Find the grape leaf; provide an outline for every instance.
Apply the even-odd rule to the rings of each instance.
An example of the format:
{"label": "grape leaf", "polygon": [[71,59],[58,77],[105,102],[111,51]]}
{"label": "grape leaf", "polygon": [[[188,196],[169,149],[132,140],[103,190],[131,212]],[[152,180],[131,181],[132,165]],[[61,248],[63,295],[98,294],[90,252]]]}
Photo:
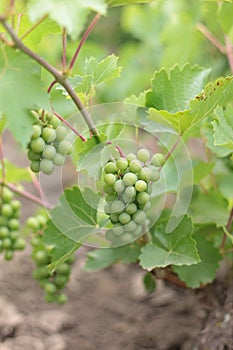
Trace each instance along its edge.
{"label": "grape leaf", "polygon": [[233,7],[233,3],[221,3],[220,7],[219,5],[218,15],[218,19],[222,27],[223,32],[226,34],[228,34],[231,30],[233,23],[232,25]]}
{"label": "grape leaf", "polygon": [[194,288],[199,288],[202,284],[206,284],[212,282],[216,275],[216,272],[219,267],[219,262],[222,258],[218,248],[214,247],[214,245],[211,241],[207,241],[204,232],[199,233],[201,234],[196,234],[193,236],[197,243],[197,247],[200,257],[201,261],[195,265],[187,266],[174,266],[173,269],[178,275],[181,280],[189,287]]}
{"label": "grape leaf", "polygon": [[154,0],[106,0],[106,4],[107,3],[109,7],[121,6],[137,4],[149,3],[153,1]]}
{"label": "grape leaf", "polygon": [[195,240],[192,238],[192,234],[193,228],[191,220],[186,216],[185,216],[176,228],[170,233],[166,233],[166,227],[169,220],[169,216],[165,212],[162,216],[154,226],[151,231],[152,239],[152,243],[147,244],[142,248],[142,252],[139,258],[140,260],[140,265],[145,269],[149,271],[157,267],[165,267],[172,264],[180,266],[181,265],[190,265],[198,263],[200,260],[197,252]]}
{"label": "grape leaf", "polygon": [[188,213],[192,219],[193,222],[197,224],[207,224],[214,223],[218,226],[225,225],[228,219],[228,204],[226,200],[218,193],[211,190],[206,194],[199,191],[195,191],[189,208]]}
{"label": "grape leaf", "polygon": [[[86,240],[85,239],[98,231],[97,212],[99,197],[96,193],[89,188],[86,188],[82,191],[76,186],[70,189],[66,189],[60,198],[60,202],[58,206],[51,211],[51,218],[45,231],[45,240],[51,239],[51,242],[56,241],[57,237],[61,238],[63,236],[74,242],[80,243]],[[64,239],[68,246],[72,246],[71,243]],[[66,254],[66,249],[64,249],[64,254]]]}
{"label": "grape leaf", "polygon": [[223,146],[216,146],[214,143],[214,135],[213,130],[210,124],[208,122],[208,124],[206,123],[202,128],[203,135],[205,139],[206,143],[206,146],[217,156],[221,158],[221,157],[225,157],[232,153],[232,152],[230,149]]}
{"label": "grape leaf", "polygon": [[229,105],[224,114],[223,108],[219,107],[215,108],[215,114],[217,118],[211,123],[213,127],[214,133],[214,144],[217,146],[223,146],[228,148],[232,150],[233,152],[233,119],[232,121],[233,108]]}
{"label": "grape leaf", "polygon": [[[27,168],[20,168],[10,161],[6,159],[4,159],[4,164],[6,176],[6,180],[11,183],[18,183],[23,181],[27,181],[31,182],[32,180],[32,179],[29,172]],[[3,177],[2,172],[2,167],[0,164],[0,175],[1,179]]]}
{"label": "grape leaf", "polygon": [[145,288],[148,293],[151,293],[155,291],[156,287],[155,277],[151,274],[153,273],[147,272],[144,277],[143,280]]}
{"label": "grape leaf", "polygon": [[[32,124],[35,122],[34,117],[29,110],[41,108],[48,110],[50,109],[49,102],[49,96],[44,89],[40,79],[40,70],[39,66],[21,52],[11,48],[4,48],[2,45],[2,53],[0,56],[0,69],[1,73],[0,78],[1,85],[0,94],[0,100],[1,112],[6,114],[7,121],[7,125],[18,142],[25,148],[26,148],[32,134]],[[10,96],[12,100],[8,100]]]}
{"label": "grape leaf", "polygon": [[[182,134],[199,121],[211,114],[218,105],[223,106],[229,101],[231,100],[233,93],[233,77],[229,76],[224,78],[220,78],[213,82],[208,83],[202,91],[202,92],[197,95],[188,103],[188,99],[195,90],[190,89],[188,90],[190,94],[186,98],[181,86],[181,92],[178,90],[171,90],[175,88],[175,81],[172,84],[164,70],[162,75],[160,84],[154,95],[154,91],[148,92],[147,99],[147,107],[154,106],[154,108],[149,108],[149,119],[171,127],[176,130],[180,134]],[[201,84],[201,79],[197,79],[197,85],[199,82],[199,89]],[[169,93],[167,97],[166,93],[167,88]],[[182,95],[183,102],[179,99]],[[161,109],[166,107],[170,110]],[[182,111],[177,111],[180,107]],[[204,84],[204,76],[202,82]],[[191,86],[191,78],[189,81]],[[195,78],[193,83],[195,86]],[[164,82],[165,86],[161,86]],[[177,74],[177,80],[179,75]]]}
{"label": "grape leaf", "polygon": [[35,21],[46,15],[47,15],[61,26],[66,28],[68,33],[72,38],[76,38],[80,33],[86,20],[86,19],[90,9],[105,15],[107,6],[103,0],[65,0],[67,1],[59,0],[31,0],[29,4],[29,15],[32,21]]}
{"label": "grape leaf", "polygon": [[152,80],[152,91],[149,91],[146,96],[146,107],[153,107],[159,110],[165,110],[171,113],[175,113],[183,111],[189,109],[190,100],[192,100],[204,87],[211,69],[204,69],[200,67],[187,64],[181,70],[177,65],[167,73],[165,69],[160,70],[159,72],[155,72],[154,77]]}
{"label": "grape leaf", "polygon": [[206,176],[210,174],[214,167],[214,163],[198,162],[197,164],[193,166],[193,183],[195,184],[199,184],[202,179],[206,177]]}
{"label": "grape leaf", "polygon": [[230,174],[222,175],[219,181],[218,187],[220,192],[224,198],[230,199],[233,200],[233,185],[232,187],[233,181],[233,175],[231,172]]}
{"label": "grape leaf", "polygon": [[140,253],[140,247],[136,242],[131,244],[120,247],[113,248],[97,249],[93,250],[87,254],[87,260],[85,264],[84,269],[92,272],[100,270],[110,266],[120,260],[125,263],[133,263],[137,261]]}

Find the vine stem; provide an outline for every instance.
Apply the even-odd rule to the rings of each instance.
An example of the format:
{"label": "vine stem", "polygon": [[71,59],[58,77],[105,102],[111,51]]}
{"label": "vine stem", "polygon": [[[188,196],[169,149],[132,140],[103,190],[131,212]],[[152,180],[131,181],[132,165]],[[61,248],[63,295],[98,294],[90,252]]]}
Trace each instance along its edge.
{"label": "vine stem", "polygon": [[[233,207],[232,207],[228,220],[228,221],[226,225],[226,229],[229,233],[230,231],[233,220]],[[224,233],[220,248],[222,249],[220,250],[223,250],[226,242],[227,237],[226,233]]]}
{"label": "vine stem", "polygon": [[68,72],[72,69],[74,65],[78,55],[82,47],[90,34],[99,20],[101,16],[101,14],[99,13],[97,13],[88,27],[83,35],[83,36],[72,59],[71,60],[71,61],[68,68]]}
{"label": "vine stem", "polygon": [[11,37],[17,48],[23,52],[28,56],[38,63],[47,70],[50,74],[54,76],[55,80],[63,86],[79,110],[87,125],[93,135],[98,137],[98,132],[96,128],[95,124],[91,117],[89,113],[85,108],[78,96],[64,75],[62,74],[53,66],[44,59],[31,50],[26,46],[25,46],[13,30],[6,21],[4,16],[0,16],[0,21],[4,27]]}
{"label": "vine stem", "polygon": [[22,190],[18,188],[13,184],[9,183],[5,183],[1,180],[0,179],[0,184],[1,184],[7,187],[14,192],[23,197],[30,200],[31,201],[43,206],[50,210],[51,209],[54,207],[53,205],[47,202],[45,202],[40,198],[36,196],[25,190]]}
{"label": "vine stem", "polygon": [[180,280],[177,276],[172,274],[165,270],[161,276],[155,269],[150,272],[155,276],[156,279],[165,280],[166,280],[171,283],[183,288],[187,288],[186,284]]}
{"label": "vine stem", "polygon": [[61,116],[53,110],[53,114],[60,120],[70,129],[84,142],[88,141],[87,140],[84,136],[79,133],[72,125]]}
{"label": "vine stem", "polygon": [[203,24],[199,23],[198,25],[197,23],[197,29],[213,44],[221,53],[226,54],[226,47],[210,32]]}

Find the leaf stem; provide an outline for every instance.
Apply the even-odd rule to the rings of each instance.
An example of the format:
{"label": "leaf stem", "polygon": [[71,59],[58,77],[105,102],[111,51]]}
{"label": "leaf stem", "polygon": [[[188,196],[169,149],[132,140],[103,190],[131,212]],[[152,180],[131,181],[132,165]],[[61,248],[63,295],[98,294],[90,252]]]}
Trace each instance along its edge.
{"label": "leaf stem", "polygon": [[1,181],[0,179],[0,184],[5,184],[3,185],[7,187],[11,190],[21,196],[38,204],[47,208],[48,209],[52,209],[53,207],[53,205],[47,202],[45,202],[40,198],[36,196],[25,190],[22,190],[18,188],[18,187],[13,184],[9,183],[3,183],[2,179]]}
{"label": "leaf stem", "polygon": [[61,121],[71,130],[84,142],[88,141],[87,140],[84,136],[79,133],[72,125],[61,116],[53,110],[53,114]]}
{"label": "leaf stem", "polygon": [[22,14],[19,14],[17,20],[16,33],[18,34],[20,26],[21,18],[22,18]]}
{"label": "leaf stem", "polygon": [[213,44],[221,53],[226,54],[226,49],[224,45],[210,32],[206,26],[200,23],[198,24],[197,25],[197,29]]}
{"label": "leaf stem", "polygon": [[14,31],[5,20],[4,16],[0,16],[0,21],[6,30],[10,35],[14,42],[16,47],[43,67],[52,75],[54,76],[55,80],[63,86],[73,101],[76,106],[79,110],[87,125],[92,134],[98,137],[98,132],[96,128],[95,124],[91,117],[89,113],[85,108],[78,96],[64,75],[59,72],[56,68],[49,63],[43,58],[38,55],[23,44]]}
{"label": "leaf stem", "polygon": [[30,28],[20,37],[20,40],[22,40],[27,36],[42,23],[47,17],[47,15],[45,15],[40,19]]}
{"label": "leaf stem", "polygon": [[101,14],[99,13],[97,13],[88,27],[84,33],[82,38],[79,44],[71,61],[68,68],[68,72],[72,69],[74,65],[78,55],[82,47],[90,34],[99,20],[101,16]]}

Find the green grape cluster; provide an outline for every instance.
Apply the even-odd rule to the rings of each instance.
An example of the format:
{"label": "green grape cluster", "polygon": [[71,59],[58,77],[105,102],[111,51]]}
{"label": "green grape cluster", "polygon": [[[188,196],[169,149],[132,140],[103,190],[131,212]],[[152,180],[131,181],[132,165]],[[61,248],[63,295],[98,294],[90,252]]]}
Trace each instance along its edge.
{"label": "green grape cluster", "polygon": [[67,300],[66,294],[62,292],[69,280],[70,275],[71,271],[71,265],[74,261],[74,257],[72,256],[64,262],[59,265],[52,274],[47,266],[52,262],[50,253],[52,248],[48,246],[43,243],[43,237],[42,233],[46,225],[46,218],[40,215],[36,217],[30,217],[27,222],[28,226],[35,232],[31,240],[31,244],[33,248],[32,257],[36,265],[36,267],[33,272],[33,277],[37,280],[39,284],[43,289],[45,293],[45,300],[49,303],[56,302],[60,304],[64,304]]}
{"label": "green grape cluster", "polygon": [[61,166],[64,164],[66,155],[72,154],[72,146],[71,142],[67,140],[68,132],[67,128],[63,125],[57,117],[49,114],[45,114],[42,119],[38,117],[37,123],[33,125],[33,133],[30,142],[28,146],[28,158],[31,162],[30,167],[32,171],[36,173],[40,171],[45,174],[48,175],[52,174],[54,170],[54,166]]}
{"label": "green grape cluster", "polygon": [[25,240],[20,237],[20,231],[19,233],[20,223],[19,221],[21,204],[19,200],[14,199],[14,195],[11,190],[5,187],[0,187],[0,194],[1,198],[0,199],[0,252],[4,252],[4,256],[5,260],[11,260],[14,255],[14,251],[18,250],[22,250],[25,248],[26,244]]}
{"label": "green grape cluster", "polygon": [[152,183],[158,181],[160,177],[159,168],[165,163],[165,158],[163,154],[159,153],[155,154],[151,157],[150,152],[146,149],[140,149],[136,155],[132,153],[128,154],[125,158],[122,157],[116,160],[111,160],[104,166],[103,179],[104,183],[103,190],[105,193],[106,204],[104,208],[106,214],[109,215],[112,226],[106,233],[106,238],[114,244],[126,244],[136,239],[146,232],[147,228],[147,219],[145,211],[150,207],[150,194],[152,190]]}

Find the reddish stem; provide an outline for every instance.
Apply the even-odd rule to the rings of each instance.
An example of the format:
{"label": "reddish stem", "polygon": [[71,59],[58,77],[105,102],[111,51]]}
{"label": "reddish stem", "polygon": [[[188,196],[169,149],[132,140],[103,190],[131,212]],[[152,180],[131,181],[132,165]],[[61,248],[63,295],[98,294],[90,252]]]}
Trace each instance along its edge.
{"label": "reddish stem", "polygon": [[47,91],[49,93],[50,93],[53,87],[57,82],[55,79],[54,82],[53,80],[49,87]]}
{"label": "reddish stem", "polygon": [[224,45],[202,24],[200,22],[197,26],[198,30],[216,47],[221,53],[226,54],[226,49]]}
{"label": "reddish stem", "polygon": [[72,59],[69,65],[68,70],[69,72],[73,67],[74,65],[78,55],[83,45],[87,39],[91,32],[94,28],[101,16],[101,14],[97,13],[88,27],[83,35],[83,36]]}
{"label": "reddish stem", "polygon": [[63,28],[62,35],[62,49],[63,47],[62,54],[62,69],[63,75],[66,71],[66,67],[67,63],[66,58],[66,51],[67,41],[66,28]]}
{"label": "reddish stem", "polygon": [[53,110],[53,114],[60,120],[70,129],[84,142],[88,141],[87,140],[84,136],[79,133],[74,127],[73,129],[73,126],[61,116]]}
{"label": "reddish stem", "polygon": [[124,153],[120,147],[119,146],[115,146],[116,149],[119,153],[121,157],[125,158],[126,157]]}

